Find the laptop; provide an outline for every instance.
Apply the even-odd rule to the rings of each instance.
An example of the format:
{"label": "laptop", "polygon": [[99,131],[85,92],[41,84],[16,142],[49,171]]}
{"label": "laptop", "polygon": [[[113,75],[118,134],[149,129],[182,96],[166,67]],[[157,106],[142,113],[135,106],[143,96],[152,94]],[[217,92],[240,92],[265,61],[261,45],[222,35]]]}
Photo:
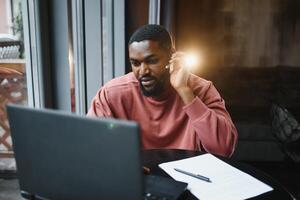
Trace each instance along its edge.
{"label": "laptop", "polygon": [[[106,118],[92,118],[47,109],[41,110],[15,105],[8,105],[7,108],[18,174],[20,189],[37,197],[56,200],[81,199],[143,199],[150,195],[152,197],[157,194],[151,194],[152,191],[157,192],[161,195],[166,195],[161,199],[176,199],[183,193],[188,185],[168,178],[152,176],[143,176],[142,169],[140,147],[139,127],[137,123],[129,121]],[[169,185],[164,188],[157,188],[158,185]]]}

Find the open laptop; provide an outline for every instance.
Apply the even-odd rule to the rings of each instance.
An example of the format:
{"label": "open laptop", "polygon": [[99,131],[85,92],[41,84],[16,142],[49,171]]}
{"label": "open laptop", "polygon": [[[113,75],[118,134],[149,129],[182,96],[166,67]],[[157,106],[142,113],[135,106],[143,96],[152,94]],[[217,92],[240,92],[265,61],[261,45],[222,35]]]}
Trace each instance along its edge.
{"label": "open laptop", "polygon": [[[57,200],[62,199],[66,200],[71,199],[143,199],[145,196],[145,191],[149,192],[149,187],[156,186],[155,181],[163,182],[164,185],[168,185],[168,191],[159,191],[162,193],[167,192],[167,199],[176,199],[186,189],[187,184],[174,181],[167,178],[158,179],[154,177],[150,180],[144,181],[143,177],[140,153],[140,149],[139,126],[134,122],[103,118],[91,118],[79,116],[51,110],[41,110],[25,107],[13,105],[9,105],[7,108],[17,167],[20,189],[38,197]],[[153,184],[143,187],[144,183]]]}

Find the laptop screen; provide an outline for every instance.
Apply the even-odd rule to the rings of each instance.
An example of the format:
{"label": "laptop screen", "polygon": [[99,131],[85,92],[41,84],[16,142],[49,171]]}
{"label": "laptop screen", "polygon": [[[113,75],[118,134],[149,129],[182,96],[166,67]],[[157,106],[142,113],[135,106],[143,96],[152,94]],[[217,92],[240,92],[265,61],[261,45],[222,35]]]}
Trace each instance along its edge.
{"label": "laptop screen", "polygon": [[141,199],[143,190],[140,151],[139,127],[136,123],[132,122],[113,119],[101,118],[88,118],[51,110],[41,110],[12,105],[8,105],[8,114],[20,185],[20,189],[29,193],[50,199]]}

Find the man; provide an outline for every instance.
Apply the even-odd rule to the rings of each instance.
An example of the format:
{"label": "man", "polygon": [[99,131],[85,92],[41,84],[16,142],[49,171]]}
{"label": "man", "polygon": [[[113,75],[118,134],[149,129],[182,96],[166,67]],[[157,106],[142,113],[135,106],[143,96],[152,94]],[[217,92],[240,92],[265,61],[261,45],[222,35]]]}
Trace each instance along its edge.
{"label": "man", "polygon": [[189,73],[185,67],[183,60],[185,53],[181,52],[176,52],[172,45],[171,39],[169,34],[161,25],[145,25],[138,29],[131,37],[128,45],[129,51],[129,58],[133,72],[123,76],[111,80],[100,89],[92,101],[91,107],[88,112],[88,116],[109,117],[136,121],[140,124],[142,137],[142,144],[144,149],[165,148],[176,149],[199,150],[225,156],[229,156],[233,153],[237,140],[237,132],[227,111],[223,100],[211,82]]}

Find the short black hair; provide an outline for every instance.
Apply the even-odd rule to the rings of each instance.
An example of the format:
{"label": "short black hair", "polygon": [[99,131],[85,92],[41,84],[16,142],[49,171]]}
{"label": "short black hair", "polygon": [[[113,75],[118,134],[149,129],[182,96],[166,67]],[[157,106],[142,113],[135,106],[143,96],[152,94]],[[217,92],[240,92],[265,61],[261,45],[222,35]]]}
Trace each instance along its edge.
{"label": "short black hair", "polygon": [[145,40],[150,40],[158,42],[161,47],[167,50],[171,50],[172,46],[172,42],[171,37],[169,33],[163,26],[155,24],[148,24],[143,26],[142,26],[135,31],[130,38],[129,43],[128,41],[128,46],[134,42],[139,42]]}

